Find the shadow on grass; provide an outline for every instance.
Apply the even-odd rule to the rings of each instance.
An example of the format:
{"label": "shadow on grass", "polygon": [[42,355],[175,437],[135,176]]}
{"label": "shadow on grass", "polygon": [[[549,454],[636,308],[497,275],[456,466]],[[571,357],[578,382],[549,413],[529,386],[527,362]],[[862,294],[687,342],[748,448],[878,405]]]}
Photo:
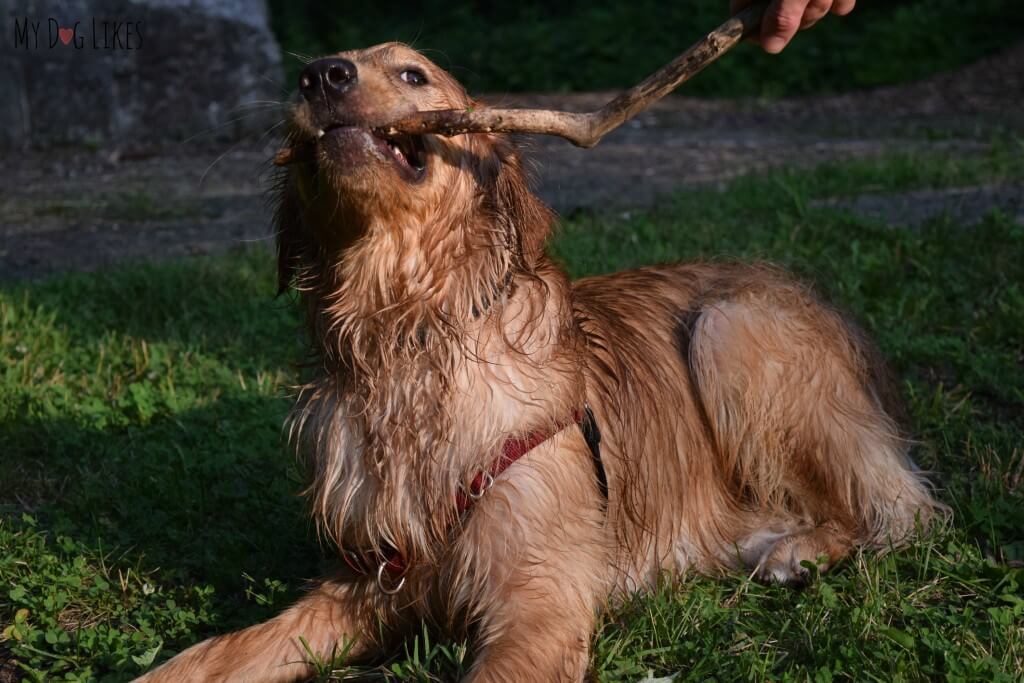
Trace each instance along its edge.
{"label": "shadow on grass", "polygon": [[212,584],[220,589],[238,587],[244,574],[295,580],[316,576],[321,556],[299,493],[301,485],[289,450],[283,445],[280,426],[288,403],[282,399],[260,398],[245,400],[230,398],[214,402],[206,408],[153,420],[151,424],[103,428],[85,427],[71,420],[22,420],[0,424],[8,452],[19,454],[0,483],[0,512],[31,511],[42,528],[104,550],[140,556],[148,568],[160,568],[163,579]]}
{"label": "shadow on grass", "polygon": [[288,396],[303,351],[302,334],[294,306],[285,298],[274,299],[273,267],[265,250],[251,249],[214,259],[132,267],[99,274],[65,276],[40,283],[0,290],[0,357],[7,361],[0,376],[0,515],[15,518],[27,511],[53,539],[63,535],[130,565],[158,571],[162,584],[210,585],[225,598],[223,628],[235,625],[239,609],[252,609],[237,597],[255,582],[281,580],[294,590],[322,572],[323,555],[311,529],[292,452],[284,443],[282,425],[290,403]]}

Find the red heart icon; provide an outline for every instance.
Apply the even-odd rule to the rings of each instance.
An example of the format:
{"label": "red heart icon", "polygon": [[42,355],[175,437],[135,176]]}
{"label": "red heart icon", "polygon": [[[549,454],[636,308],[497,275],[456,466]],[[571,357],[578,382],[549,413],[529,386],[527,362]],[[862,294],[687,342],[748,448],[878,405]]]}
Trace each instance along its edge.
{"label": "red heart icon", "polygon": [[60,41],[67,46],[70,43],[74,35],[74,28],[59,28],[58,32]]}

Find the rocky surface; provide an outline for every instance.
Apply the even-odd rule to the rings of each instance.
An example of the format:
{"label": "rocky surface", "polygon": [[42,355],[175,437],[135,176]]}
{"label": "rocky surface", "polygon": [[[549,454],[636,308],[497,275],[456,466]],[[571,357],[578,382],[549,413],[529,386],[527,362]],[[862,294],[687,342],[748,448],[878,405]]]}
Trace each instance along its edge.
{"label": "rocky surface", "polygon": [[55,9],[50,2],[0,0],[5,37],[0,55],[0,148],[44,147],[61,143],[105,145],[178,142],[201,131],[212,130],[218,139],[233,139],[264,126],[257,103],[281,97],[280,53],[269,27],[265,0],[66,0]]}

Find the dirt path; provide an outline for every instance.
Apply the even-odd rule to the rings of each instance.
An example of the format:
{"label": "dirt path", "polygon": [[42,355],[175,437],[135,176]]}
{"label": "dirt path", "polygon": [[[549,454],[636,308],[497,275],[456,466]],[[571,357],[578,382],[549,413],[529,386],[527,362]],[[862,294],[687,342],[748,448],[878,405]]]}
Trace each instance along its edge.
{"label": "dirt path", "polygon": [[[966,155],[985,151],[994,132],[1009,131],[1024,136],[1024,42],[983,62],[918,83],[854,94],[773,101],[668,98],[608,137],[594,150],[578,150],[562,140],[539,138],[527,142],[528,154],[536,164],[538,192],[560,212],[643,205],[672,190],[697,184],[716,184],[750,170],[780,165],[812,165],[829,160],[873,156],[898,150],[943,149]],[[27,152],[4,159],[0,175],[0,280],[34,278],[68,270],[93,270],[123,260],[215,252],[243,242],[268,240],[270,211],[266,201],[273,144],[243,143],[228,151],[191,145],[149,152],[119,150]],[[489,102],[583,110],[599,106],[609,97],[608,93],[490,97]],[[997,201],[1019,201],[1019,188],[994,188],[985,196]],[[872,211],[885,210],[885,198],[870,205]]]}

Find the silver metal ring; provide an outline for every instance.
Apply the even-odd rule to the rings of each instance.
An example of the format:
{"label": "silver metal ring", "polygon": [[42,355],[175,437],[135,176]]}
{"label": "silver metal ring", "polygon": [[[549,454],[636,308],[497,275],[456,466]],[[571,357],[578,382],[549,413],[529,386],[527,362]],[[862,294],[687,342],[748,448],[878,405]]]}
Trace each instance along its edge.
{"label": "silver metal ring", "polygon": [[379,566],[376,577],[376,581],[379,589],[384,593],[388,595],[393,595],[399,592],[406,582],[406,577],[402,576],[398,583],[393,588],[388,588],[384,583],[384,573],[389,563],[386,559]]}
{"label": "silver metal ring", "polygon": [[474,492],[471,485],[468,493],[472,499],[477,500],[482,497],[493,484],[495,479],[493,477],[488,471],[482,472],[483,478],[483,484],[478,492]]}

